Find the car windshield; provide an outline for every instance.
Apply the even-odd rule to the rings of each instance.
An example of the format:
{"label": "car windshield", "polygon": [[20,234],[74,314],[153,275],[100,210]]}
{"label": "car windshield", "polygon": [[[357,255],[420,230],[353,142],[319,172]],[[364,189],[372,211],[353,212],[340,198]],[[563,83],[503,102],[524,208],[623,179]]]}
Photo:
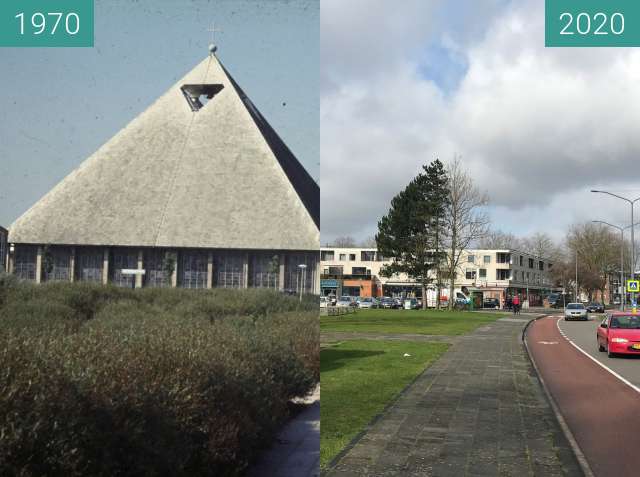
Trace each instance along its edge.
{"label": "car windshield", "polygon": [[364,298],[360,301],[365,302],[370,302],[373,300],[370,298]]}
{"label": "car windshield", "polygon": [[611,318],[610,328],[619,329],[640,329],[640,320],[638,316],[634,315],[629,315],[627,316],[615,316]]}
{"label": "car windshield", "polygon": [[351,298],[348,296],[342,296],[341,298],[340,296],[340,301],[351,301]]}
{"label": "car windshield", "polygon": [[570,303],[572,304],[568,304],[567,307],[569,309],[584,309],[584,305],[582,304],[574,303]]}

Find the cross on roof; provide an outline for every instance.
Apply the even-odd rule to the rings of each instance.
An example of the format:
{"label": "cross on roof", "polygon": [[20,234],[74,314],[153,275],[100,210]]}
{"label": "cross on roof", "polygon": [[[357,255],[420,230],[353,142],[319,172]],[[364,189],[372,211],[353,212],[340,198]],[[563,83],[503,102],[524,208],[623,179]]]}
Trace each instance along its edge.
{"label": "cross on roof", "polygon": [[224,30],[220,29],[216,29],[215,26],[215,22],[212,22],[211,26],[207,31],[211,33],[211,43],[214,43],[214,36],[216,32],[221,32]]}

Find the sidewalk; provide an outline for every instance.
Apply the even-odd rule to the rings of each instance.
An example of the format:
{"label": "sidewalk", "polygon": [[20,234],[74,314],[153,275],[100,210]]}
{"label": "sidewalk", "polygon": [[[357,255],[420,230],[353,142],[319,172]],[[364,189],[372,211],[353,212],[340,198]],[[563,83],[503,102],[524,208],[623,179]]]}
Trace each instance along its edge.
{"label": "sidewalk", "polygon": [[309,406],[290,421],[278,435],[275,443],[247,473],[247,477],[314,477],[319,476],[320,418],[320,386],[317,386],[313,394],[301,401]]}
{"label": "sidewalk", "polygon": [[503,318],[457,339],[449,351],[415,381],[389,410],[369,427],[361,438],[339,457],[336,465],[327,472],[327,476],[432,476],[436,477],[463,476],[581,476],[582,472],[561,430],[537,380],[521,340],[521,335],[528,316]]}

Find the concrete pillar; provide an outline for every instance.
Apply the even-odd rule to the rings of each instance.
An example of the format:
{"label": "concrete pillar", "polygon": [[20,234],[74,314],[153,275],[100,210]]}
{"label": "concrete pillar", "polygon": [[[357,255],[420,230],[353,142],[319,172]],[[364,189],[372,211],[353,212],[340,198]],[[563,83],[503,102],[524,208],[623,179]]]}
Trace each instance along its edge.
{"label": "concrete pillar", "polygon": [[43,248],[42,246],[38,246],[37,250],[36,263],[36,271],[35,275],[36,283],[41,283],[42,281],[42,272]]}
{"label": "concrete pillar", "polygon": [[15,252],[12,252],[12,247],[14,250],[15,246],[10,244],[9,246],[8,257],[7,266],[7,270],[9,274],[13,274],[14,272],[14,256]]}
{"label": "concrete pillar", "polygon": [[176,286],[177,288],[178,267],[179,269],[178,259],[179,257],[177,252],[168,252],[167,255],[168,256],[174,259],[174,268],[173,272],[171,276],[171,287],[175,288]]}
{"label": "concrete pillar", "polygon": [[248,288],[249,278],[249,253],[245,253],[244,255],[243,262],[243,288]]}
{"label": "concrete pillar", "polygon": [[[139,270],[143,270],[144,268],[144,252],[142,249],[138,251],[137,269]],[[135,275],[135,288],[142,288],[143,284],[143,275]]]}
{"label": "concrete pillar", "polygon": [[76,249],[75,247],[71,247],[70,256],[70,261],[69,265],[70,271],[70,281],[72,284],[75,280],[75,267]]}
{"label": "concrete pillar", "polygon": [[316,257],[316,261],[314,263],[315,268],[314,275],[314,284],[313,288],[316,295],[319,295],[321,291],[320,284],[321,278],[320,280],[321,274],[319,258],[320,257]]}
{"label": "concrete pillar", "polygon": [[109,248],[105,248],[103,254],[103,260],[102,279],[102,283],[107,286],[109,279]]}
{"label": "concrete pillar", "polygon": [[285,287],[285,264],[286,256],[283,252],[279,256],[279,277],[278,275],[279,280],[278,289],[281,291],[283,291]]}
{"label": "concrete pillar", "polygon": [[207,288],[210,289],[213,287],[213,275],[214,269],[213,256],[213,252],[209,252],[208,254],[207,271]]}

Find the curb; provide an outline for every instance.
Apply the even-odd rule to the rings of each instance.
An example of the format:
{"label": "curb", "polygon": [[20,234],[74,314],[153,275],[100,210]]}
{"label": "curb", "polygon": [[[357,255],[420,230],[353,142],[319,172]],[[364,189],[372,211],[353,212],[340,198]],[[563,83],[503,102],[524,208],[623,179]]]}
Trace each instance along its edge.
{"label": "curb", "polygon": [[526,340],[526,333],[530,325],[537,320],[550,316],[551,315],[541,315],[529,321],[525,326],[522,333],[522,341],[526,350],[527,354],[536,374],[536,376],[542,387],[549,403],[559,424],[562,431],[570,445],[581,469],[586,477],[595,477],[595,476],[589,465],[587,460],[582,451],[574,436],[563,417],[545,382],[540,373],[539,369],[532,356]]}

